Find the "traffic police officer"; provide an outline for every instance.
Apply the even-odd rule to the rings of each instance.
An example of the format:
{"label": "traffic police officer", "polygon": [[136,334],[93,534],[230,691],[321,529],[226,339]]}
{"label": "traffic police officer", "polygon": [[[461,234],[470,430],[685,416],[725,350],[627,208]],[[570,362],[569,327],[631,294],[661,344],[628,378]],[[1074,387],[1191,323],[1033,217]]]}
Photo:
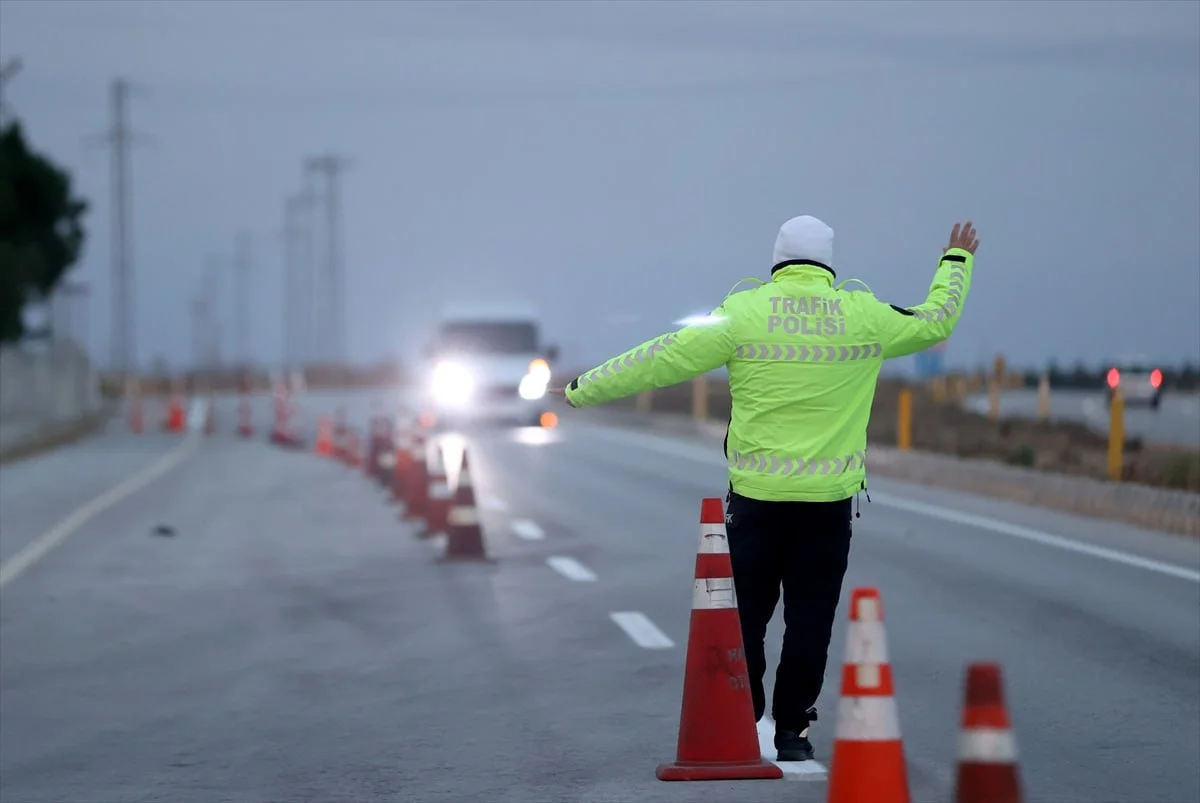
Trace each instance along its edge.
{"label": "traffic police officer", "polygon": [[730,295],[705,319],[642,344],[577,377],[562,392],[571,407],[589,407],[656,388],[668,387],[727,365],[732,406],[724,447],[729,470],[727,530],[756,721],[764,716],[765,632],[783,590],[785,632],[772,705],[778,761],[798,761],[814,757],[808,734],[825,673],[830,639],[850,550],[853,498],[866,488],[867,425],[882,361],[915,353],[948,339],[957,325],[970,287],[977,241],[972,223],[954,225],[923,305],[906,308],[882,302],[870,292],[849,292],[834,284],[832,228],[812,216],[788,220],[777,234],[770,280],[749,291]]}

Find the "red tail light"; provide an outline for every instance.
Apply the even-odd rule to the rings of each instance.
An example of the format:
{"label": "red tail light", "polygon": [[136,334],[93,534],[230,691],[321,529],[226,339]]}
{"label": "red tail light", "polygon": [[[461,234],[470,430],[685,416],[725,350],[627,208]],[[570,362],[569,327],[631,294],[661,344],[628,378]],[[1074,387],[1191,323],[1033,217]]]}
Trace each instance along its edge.
{"label": "red tail light", "polygon": [[1117,368],[1111,368],[1107,375],[1107,383],[1110,388],[1115,388],[1118,386],[1120,379],[1120,373]]}
{"label": "red tail light", "polygon": [[1155,369],[1151,372],[1150,379],[1150,384],[1154,389],[1158,389],[1160,387],[1163,378],[1162,373],[1159,369]]}

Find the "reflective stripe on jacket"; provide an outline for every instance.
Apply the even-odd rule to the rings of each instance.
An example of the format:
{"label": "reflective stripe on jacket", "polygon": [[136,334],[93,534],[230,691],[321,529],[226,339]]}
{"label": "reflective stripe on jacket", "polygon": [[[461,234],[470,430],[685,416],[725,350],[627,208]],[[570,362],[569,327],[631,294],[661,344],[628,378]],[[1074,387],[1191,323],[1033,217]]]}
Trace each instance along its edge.
{"label": "reflective stripe on jacket", "polygon": [[770,501],[838,501],[866,487],[867,427],[879,371],[884,360],[916,353],[947,339],[959,321],[971,282],[973,255],[955,247],[942,256],[924,304],[906,309],[880,301],[868,291],[845,291],[833,285],[833,270],[814,262],[784,263],[763,286],[731,295],[704,320],[646,342],[577,377],[565,391],[569,404],[582,408],[683,382],[726,365],[729,376],[732,408],[725,448],[731,486],[741,496]]}

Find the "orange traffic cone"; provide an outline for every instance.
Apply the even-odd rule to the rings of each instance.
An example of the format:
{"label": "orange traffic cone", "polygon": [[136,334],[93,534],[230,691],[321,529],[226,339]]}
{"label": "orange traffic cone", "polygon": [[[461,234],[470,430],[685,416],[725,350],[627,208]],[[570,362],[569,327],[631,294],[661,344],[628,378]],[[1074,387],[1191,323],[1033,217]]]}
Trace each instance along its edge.
{"label": "orange traffic cone", "polygon": [[871,588],[857,588],[852,592],[849,630],[847,634],[834,748],[829,775],[828,803],[910,803],[906,766],[886,642],[881,599],[878,590]]}
{"label": "orange traffic cone", "polygon": [[317,434],[315,445],[315,450],[318,455],[328,457],[332,457],[334,453],[332,422],[327,418],[323,417],[318,419]]}
{"label": "orange traffic cone", "polygon": [[428,491],[428,480],[426,466],[427,445],[424,433],[419,431],[414,434],[411,455],[413,463],[413,469],[410,475],[412,481],[407,484],[407,488],[405,509],[401,515],[401,519],[407,521],[424,518],[426,514]]}
{"label": "orange traffic cone", "polygon": [[406,490],[411,480],[413,469],[413,461],[410,452],[412,445],[412,437],[408,431],[402,429],[397,432],[394,450],[394,459],[390,503],[397,504],[404,501]]}
{"label": "orange traffic cone", "polygon": [[1017,763],[1017,748],[1005,702],[1000,666],[993,663],[972,663],[968,668],[960,735],[958,742],[958,767],[954,803],[1021,803],[1022,796]]}
{"label": "orange traffic cone", "polygon": [[457,486],[447,514],[447,534],[446,551],[440,560],[445,561],[471,560],[488,562],[484,541],[469,468],[467,452],[464,448]]}
{"label": "orange traffic cone", "polygon": [[451,494],[446,471],[443,451],[440,444],[435,443],[432,450],[429,469],[428,492],[425,514],[426,525],[420,537],[430,537],[436,534],[448,532],[449,519],[448,518],[451,506]]}
{"label": "orange traffic cone", "polygon": [[701,531],[695,566],[695,575],[676,760],[657,767],[656,777],[663,781],[783,779],[783,769],[764,759],[760,752],[734,586],[721,498],[703,498],[699,523]]}
{"label": "orange traffic cone", "polygon": [[246,438],[252,437],[254,433],[254,428],[252,418],[252,409],[251,404],[248,398],[244,397],[239,401],[238,412],[238,417],[239,421],[237,429],[239,436]]}
{"label": "orange traffic cone", "polygon": [[182,432],[185,427],[185,412],[182,399],[177,396],[172,396],[168,402],[166,426],[167,431],[172,432]]}

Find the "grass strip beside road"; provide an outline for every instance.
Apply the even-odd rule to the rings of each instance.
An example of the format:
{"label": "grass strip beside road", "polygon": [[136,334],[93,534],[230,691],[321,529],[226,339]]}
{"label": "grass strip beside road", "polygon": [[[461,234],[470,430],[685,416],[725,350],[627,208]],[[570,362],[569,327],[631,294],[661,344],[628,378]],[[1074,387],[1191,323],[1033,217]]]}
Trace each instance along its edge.
{"label": "grass strip beside road", "polygon": [[[1111,483],[1088,478],[1008,465],[994,460],[960,457],[917,450],[903,452],[872,440],[868,472],[877,476],[925,484],[1082,516],[1117,521],[1163,532],[1200,539],[1200,494],[1128,483]],[[715,421],[697,423],[686,414],[661,412],[645,414],[611,406],[571,412],[601,422],[619,426],[651,429],[670,435],[711,440],[719,449],[725,424]]]}

